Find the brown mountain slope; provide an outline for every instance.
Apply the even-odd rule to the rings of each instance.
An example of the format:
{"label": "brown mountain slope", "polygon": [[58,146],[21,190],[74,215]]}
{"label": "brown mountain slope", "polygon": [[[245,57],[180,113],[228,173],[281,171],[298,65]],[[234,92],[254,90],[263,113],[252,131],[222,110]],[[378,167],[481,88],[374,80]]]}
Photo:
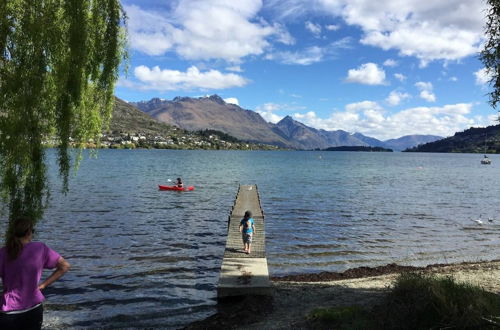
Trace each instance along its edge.
{"label": "brown mountain slope", "polygon": [[109,131],[127,133],[139,133],[169,135],[178,130],[178,128],[159,122],[130,104],[116,97],[112,117],[110,124]]}
{"label": "brown mountain slope", "polygon": [[189,130],[195,130],[212,129],[222,131],[239,139],[247,141],[264,143],[287,147],[293,146],[282,134],[273,130],[272,125],[266,122],[260,115],[253,111],[243,109],[236,105],[225,103],[218,95],[213,95],[209,97],[193,98],[175,98],[171,101],[162,100],[156,98],[146,102],[132,103],[138,108],[157,120]]}

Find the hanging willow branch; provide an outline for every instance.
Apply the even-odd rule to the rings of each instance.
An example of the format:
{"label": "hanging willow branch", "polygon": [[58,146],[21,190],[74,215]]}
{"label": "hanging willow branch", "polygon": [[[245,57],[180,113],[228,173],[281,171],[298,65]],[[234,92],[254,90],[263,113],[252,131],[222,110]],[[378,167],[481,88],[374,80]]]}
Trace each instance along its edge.
{"label": "hanging willow branch", "polygon": [[489,93],[490,99],[490,103],[494,109],[496,108],[500,101],[500,0],[486,0],[488,7],[488,11],[486,17],[485,31],[486,37],[486,41],[483,49],[480,54],[480,58],[483,63],[490,78],[490,84],[493,88],[493,91]]}
{"label": "hanging willow branch", "polygon": [[9,0],[0,2],[0,188],[4,204],[8,206],[9,219],[22,215],[31,216],[35,221],[41,218],[47,202],[48,190],[46,173],[44,141],[54,136],[59,142],[58,152],[59,168],[65,192],[68,188],[68,177],[71,164],[69,149],[73,144],[79,148],[91,138],[96,139],[110,119],[113,102],[114,85],[117,79],[120,60],[125,56],[125,34],[123,28],[125,16],[118,0]]}

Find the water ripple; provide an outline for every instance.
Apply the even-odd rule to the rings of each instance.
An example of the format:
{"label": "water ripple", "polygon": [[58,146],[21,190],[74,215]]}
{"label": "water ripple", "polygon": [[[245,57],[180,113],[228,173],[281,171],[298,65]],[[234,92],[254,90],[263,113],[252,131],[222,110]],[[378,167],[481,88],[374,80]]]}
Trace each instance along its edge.
{"label": "water ripple", "polygon": [[[226,239],[227,219],[239,184],[257,184],[266,216],[266,244],[269,267],[272,276],[307,272],[338,271],[361,266],[376,266],[394,262],[413,265],[498,258],[500,250],[500,206],[495,202],[500,194],[500,176],[491,174],[500,164],[500,157],[494,157],[492,167],[481,167],[476,155],[437,154],[321,152],[322,160],[318,161],[316,152],[271,152],[136,150],[101,150],[97,159],[84,159],[77,176],[71,178],[70,191],[67,195],[59,194],[60,187],[53,184],[51,204],[37,230],[38,238],[66,257],[72,265],[71,271],[47,290],[45,326],[49,328],[177,328],[215,312],[216,287]],[[187,184],[197,186],[193,192],[158,192],[157,185],[179,177]],[[58,171],[53,165],[49,172],[50,182],[58,182]],[[48,161],[56,165],[56,153],[48,153]],[[485,224],[471,222],[482,214]],[[496,219],[492,224],[487,218]]]}

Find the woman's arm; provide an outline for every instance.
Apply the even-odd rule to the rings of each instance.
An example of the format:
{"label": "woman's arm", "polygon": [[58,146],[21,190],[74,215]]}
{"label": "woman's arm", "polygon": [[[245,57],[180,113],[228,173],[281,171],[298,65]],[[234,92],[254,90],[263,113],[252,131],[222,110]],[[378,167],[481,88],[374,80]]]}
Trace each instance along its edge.
{"label": "woman's arm", "polygon": [[38,287],[39,291],[44,289],[54,282],[67,272],[70,268],[70,264],[62,257],[60,257],[57,264],[56,269],[46,280],[41,283]]}

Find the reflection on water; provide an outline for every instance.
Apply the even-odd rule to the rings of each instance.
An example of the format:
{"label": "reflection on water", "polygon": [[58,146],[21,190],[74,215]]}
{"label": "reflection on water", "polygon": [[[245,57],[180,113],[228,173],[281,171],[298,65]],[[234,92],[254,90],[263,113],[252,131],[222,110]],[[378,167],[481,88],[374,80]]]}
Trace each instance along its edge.
{"label": "reflection on water", "polygon": [[[498,258],[500,250],[500,208],[498,198],[500,191],[499,158],[492,156],[493,166],[480,166],[478,155],[332,152],[252,152],[218,151],[101,150],[97,159],[85,159],[76,177],[72,178],[68,195],[61,196],[55,183],[51,205],[38,229],[38,238],[65,256],[72,264],[72,270],[47,291],[46,324],[49,328],[116,328],[153,327],[176,328],[214,312],[217,279],[225,244],[227,219],[239,184],[257,184],[266,216],[267,254],[271,275],[327,271],[341,271],[352,267],[381,265],[393,262],[415,265]],[[191,192],[157,191],[157,184],[163,184],[180,176],[187,185],[196,185],[196,190]],[[52,183],[58,181],[53,163],[50,176]],[[482,225],[475,222],[481,215]]]}

